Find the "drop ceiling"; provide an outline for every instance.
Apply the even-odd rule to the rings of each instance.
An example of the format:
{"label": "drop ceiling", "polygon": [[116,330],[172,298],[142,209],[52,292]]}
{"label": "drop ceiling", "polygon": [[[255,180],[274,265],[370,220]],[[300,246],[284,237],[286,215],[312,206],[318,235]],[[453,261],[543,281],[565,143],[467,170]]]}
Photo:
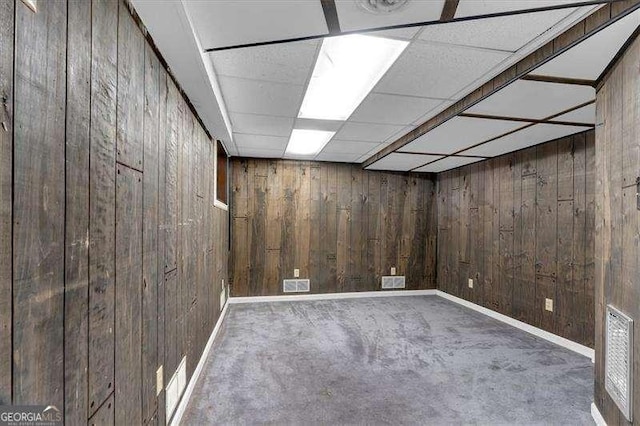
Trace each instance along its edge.
{"label": "drop ceiling", "polygon": [[[572,7],[507,16],[497,16],[371,32],[367,35],[407,40],[410,45],[346,121],[301,120],[297,115],[322,42],[318,36],[329,35],[331,25],[325,17],[321,1],[258,0],[205,2],[196,0],[133,0],[134,7],[141,8],[143,21],[154,20],[153,8],[162,9],[169,3],[181,5],[190,28],[179,28],[194,39],[207,72],[198,82],[186,81],[187,93],[200,113],[207,104],[199,89],[212,82],[219,86],[218,101],[228,118],[231,134],[224,142],[231,155],[254,157],[283,158],[289,137],[294,128],[326,130],[336,133],[314,160],[323,161],[361,162],[422,124],[597,9],[597,5]],[[533,140],[565,132],[583,131],[594,122],[592,101],[596,95],[592,87],[519,80],[466,111],[470,116],[456,117],[368,167],[368,169],[435,172],[467,164],[528,143],[516,135],[520,129]],[[533,72],[537,75],[594,79],[593,75],[605,65],[638,25],[637,17],[620,20],[609,35],[603,32],[568,51]],[[365,31],[370,28],[439,21],[445,0],[422,1],[410,0],[406,7],[395,13],[376,15],[365,11],[352,0],[335,0],[335,10],[341,31]],[[533,6],[531,0],[459,0],[454,19],[529,9]],[[578,0],[537,0],[534,7],[567,6]],[[553,120],[581,124],[576,126],[543,124],[533,122],[559,113]],[[585,71],[578,76],[568,63],[583,60]],[[153,39],[168,39],[157,25],[151,25]],[[304,40],[264,45],[258,43],[299,38]],[[169,33],[177,30],[165,21]],[[237,45],[254,45],[249,47],[226,49]],[[502,115],[526,121],[501,119]],[[487,147],[475,146],[489,140]]]}

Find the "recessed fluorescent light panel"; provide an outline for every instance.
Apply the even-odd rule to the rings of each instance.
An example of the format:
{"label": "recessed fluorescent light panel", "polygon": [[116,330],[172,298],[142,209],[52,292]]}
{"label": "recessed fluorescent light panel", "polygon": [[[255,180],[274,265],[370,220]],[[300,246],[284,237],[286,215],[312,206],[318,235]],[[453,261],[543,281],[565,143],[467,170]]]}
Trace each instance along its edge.
{"label": "recessed fluorescent light panel", "polygon": [[297,129],[293,129],[286,151],[287,156],[298,156],[311,157],[317,155],[334,135],[336,132],[319,130]]}
{"label": "recessed fluorescent light panel", "polygon": [[346,120],[352,113],[396,60],[409,43],[404,41],[355,34],[349,35],[325,38],[313,71],[298,117],[303,118],[334,120]]}

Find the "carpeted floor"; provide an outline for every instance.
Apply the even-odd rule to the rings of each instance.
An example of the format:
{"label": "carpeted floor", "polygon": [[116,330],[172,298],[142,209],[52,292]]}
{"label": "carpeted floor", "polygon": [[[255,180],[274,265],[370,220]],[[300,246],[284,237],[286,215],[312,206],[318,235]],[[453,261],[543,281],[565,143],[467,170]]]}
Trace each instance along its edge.
{"label": "carpeted floor", "polygon": [[593,424],[590,413],[593,390],[593,365],[589,359],[434,295],[232,305],[207,360],[184,417],[183,424],[377,424]]}

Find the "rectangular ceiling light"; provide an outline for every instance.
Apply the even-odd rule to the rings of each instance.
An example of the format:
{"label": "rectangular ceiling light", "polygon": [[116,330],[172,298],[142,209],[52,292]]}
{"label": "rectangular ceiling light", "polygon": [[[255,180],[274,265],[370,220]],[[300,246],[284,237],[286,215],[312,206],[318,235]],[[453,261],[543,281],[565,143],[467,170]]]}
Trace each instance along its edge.
{"label": "rectangular ceiling light", "polygon": [[352,113],[396,60],[406,47],[409,42],[385,38],[355,34],[325,38],[318,56],[298,117],[303,118],[335,120],[347,120]]}
{"label": "rectangular ceiling light", "polygon": [[311,157],[317,155],[334,135],[336,132],[328,131],[301,129],[293,129],[289,142],[286,149],[286,154],[293,156],[298,156]]}

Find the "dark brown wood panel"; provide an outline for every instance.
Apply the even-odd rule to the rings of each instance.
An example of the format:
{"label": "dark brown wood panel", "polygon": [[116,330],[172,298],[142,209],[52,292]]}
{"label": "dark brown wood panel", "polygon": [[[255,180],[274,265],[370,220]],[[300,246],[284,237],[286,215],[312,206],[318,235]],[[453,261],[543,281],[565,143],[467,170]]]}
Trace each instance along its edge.
{"label": "dark brown wood panel", "polygon": [[11,401],[12,385],[11,380],[12,358],[12,261],[12,188],[13,128],[13,81],[14,35],[14,10],[15,2],[11,0],[1,0],[0,5],[0,61],[3,65],[0,69],[0,99],[2,103],[0,107],[0,331],[4,337],[0,342],[0,405],[9,405]]}
{"label": "dark brown wood panel", "polygon": [[144,38],[137,26],[127,7],[123,5],[119,8],[117,60],[118,67],[117,90],[117,162],[142,171],[143,163],[143,151],[144,147],[143,134],[144,94],[144,79],[145,75],[144,56]]}
{"label": "dark brown wood panel", "polygon": [[233,218],[232,295],[238,296],[282,294],[282,279],[293,278],[294,269],[300,269],[300,278],[311,278],[311,292],[316,293],[379,290],[381,276],[390,274],[390,268],[395,267],[398,275],[407,276],[407,288],[415,289],[434,288],[436,226],[435,199],[435,182],[427,175],[388,173],[362,170],[358,165],[297,161],[246,159],[234,159],[232,163],[232,206]]}
{"label": "dark brown wood panel", "polygon": [[188,381],[220,314],[220,291],[227,280],[229,219],[226,212],[214,206],[215,171],[214,144],[144,28],[127,1],[108,0],[39,2],[35,13],[20,1],[0,0],[0,97],[2,104],[0,115],[0,333],[0,404],[52,404],[62,409],[69,424],[166,424],[164,389],[156,390],[156,373],[161,366],[167,384],[183,355],[187,357]]}
{"label": "dark brown wood panel", "polygon": [[143,192],[142,173],[118,163],[116,167],[116,279],[115,290],[116,300],[115,309],[115,415],[117,424],[142,424],[142,405],[140,388],[142,390],[142,299],[143,277],[142,252],[143,242]]}
{"label": "dark brown wood panel", "polygon": [[92,0],[92,53],[91,86],[90,170],[89,251],[89,390],[89,415],[93,414],[113,391],[114,375],[114,351],[115,255],[115,179],[117,56],[117,28],[119,3],[106,0]]}
{"label": "dark brown wood panel", "polygon": [[142,339],[142,386],[143,420],[145,424],[150,420],[157,408],[156,389],[156,371],[158,367],[158,238],[159,231],[158,206],[159,123],[159,101],[160,89],[159,72],[160,64],[152,48],[148,44],[145,48],[144,87],[144,140],[143,163],[144,168],[143,183],[143,258],[142,313],[143,326]]}
{"label": "dark brown wood panel", "polygon": [[21,2],[16,2],[15,63],[15,114],[13,163],[14,167],[13,220],[13,303],[15,308],[13,314],[13,404],[49,404],[64,407],[64,329],[63,325],[64,305],[64,275],[65,161],[66,40],[67,16],[66,1],[40,3],[37,14]]}
{"label": "dark brown wood panel", "polygon": [[[594,131],[588,131],[496,158],[438,174],[438,287],[444,291],[586,345],[593,346],[594,321],[587,304],[593,299],[593,289],[588,283],[593,261],[593,215],[587,214],[593,203],[593,184],[594,153],[586,141],[593,141]],[[545,298],[554,299],[553,312],[545,310]],[[473,255],[465,248],[473,240]],[[468,279],[474,279],[474,288],[468,289]]]}
{"label": "dark brown wood panel", "polygon": [[[636,180],[640,175],[640,88],[640,39],[636,38],[609,71],[597,93],[596,108],[596,127],[595,156],[596,160],[595,189],[587,183],[587,197],[595,193],[596,201],[594,210],[588,207],[586,211],[587,218],[595,212],[595,269],[587,268],[584,284],[595,274],[596,333],[595,338],[596,359],[595,372],[595,403],[608,424],[629,424],[614,403],[604,387],[605,348],[606,344],[604,326],[606,305],[611,304],[637,321],[640,316],[640,297],[638,277],[640,273],[640,210],[638,210]],[[636,326],[634,330],[634,366],[632,384],[634,424],[640,411],[640,372],[637,367],[640,363],[640,352],[637,348],[640,337],[640,329]],[[594,144],[587,138],[586,143],[588,153]],[[585,240],[590,241],[591,237],[588,233]]]}
{"label": "dark brown wood panel", "polygon": [[98,409],[92,417],[87,422],[89,426],[112,426],[115,424],[114,405],[114,398],[113,393]]}
{"label": "dark brown wood panel", "polygon": [[64,416],[66,424],[80,424],[85,422],[88,417],[88,353],[89,253],[88,239],[89,231],[89,183],[91,71],[91,2],[80,0],[70,0],[68,10],[67,93],[66,126],[66,182],[65,201],[66,205],[65,234],[65,312],[64,316],[65,344],[65,399]]}

